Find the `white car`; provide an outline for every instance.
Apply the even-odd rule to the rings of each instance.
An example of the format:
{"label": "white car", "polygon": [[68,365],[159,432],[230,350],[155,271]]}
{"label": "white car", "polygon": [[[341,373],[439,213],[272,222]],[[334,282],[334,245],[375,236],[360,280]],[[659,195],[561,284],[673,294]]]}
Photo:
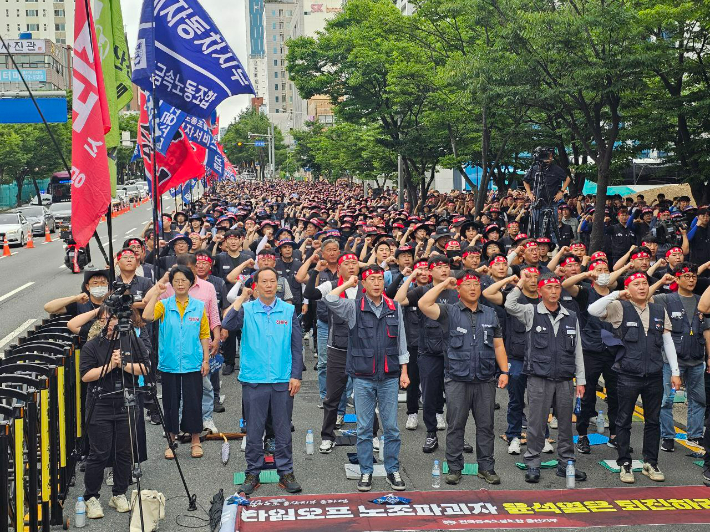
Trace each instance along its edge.
{"label": "white car", "polygon": [[3,243],[6,237],[9,244],[24,246],[27,240],[27,236],[32,232],[32,226],[22,214],[18,213],[0,213],[0,237]]}
{"label": "white car", "polygon": [[[52,195],[50,194],[41,194],[41,201],[44,206],[48,206],[52,204]],[[29,205],[38,205],[37,201],[37,197],[35,194],[30,201]]]}

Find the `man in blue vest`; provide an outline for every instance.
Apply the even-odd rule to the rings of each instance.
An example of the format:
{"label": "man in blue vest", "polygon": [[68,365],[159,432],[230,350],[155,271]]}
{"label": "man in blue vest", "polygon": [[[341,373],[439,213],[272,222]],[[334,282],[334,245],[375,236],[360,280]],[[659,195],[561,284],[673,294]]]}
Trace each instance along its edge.
{"label": "man in blue vest", "polygon": [[[496,374],[500,373],[497,386],[504,389],[508,382],[508,362],[502,337],[502,332],[496,312],[490,307],[479,304],[481,290],[479,277],[471,270],[465,270],[428,291],[419,301],[419,308],[423,314],[442,325],[446,347],[445,362],[445,389],[447,400],[447,420],[446,457],[449,469],[446,479],[447,485],[460,483],[464,462],[463,454],[464,434],[469,412],[473,414],[476,427],[476,447],[478,468],[478,476],[490,484],[500,484],[500,478],[494,470],[494,419],[496,384]],[[458,289],[459,301],[453,304],[437,304],[437,299],[442,291],[446,289]]]}
{"label": "man in blue vest", "polygon": [[349,329],[346,370],[353,379],[354,401],[357,414],[357,452],[361,475],[358,485],[358,491],[370,491],[372,487],[373,460],[372,427],[376,407],[378,408],[384,435],[384,457],[387,480],[393,490],[401,491],[406,488],[399,472],[399,453],[401,442],[397,419],[398,395],[400,385],[405,389],[409,384],[407,369],[409,354],[407,349],[402,310],[399,304],[384,295],[384,271],[380,266],[371,265],[361,273],[364,297],[353,299],[339,297],[343,292],[358,285],[358,278],[354,275],[331,291],[323,300],[334,314],[346,321]]}
{"label": "man in blue vest", "polygon": [[302,355],[302,333],[297,311],[293,306],[276,297],[278,274],[273,268],[261,268],[255,274],[253,280],[257,299],[249,301],[252,290],[245,288],[225,316],[223,327],[231,331],[242,330],[239,379],[242,384],[243,405],[248,425],[248,432],[245,456],[247,465],[245,480],[238,491],[250,496],[259,486],[259,475],[264,466],[264,450],[262,436],[264,432],[267,418],[270,410],[276,443],[274,458],[280,480],[279,486],[290,493],[300,492],[301,488],[293,473],[291,418],[294,396],[300,389],[303,366]]}
{"label": "man in blue vest", "polygon": [[[524,371],[528,375],[527,388],[529,406],[527,434],[527,448],[524,457],[527,468],[524,480],[529,483],[538,483],[540,478],[541,454],[544,446],[547,421],[550,409],[554,404],[558,420],[558,464],[556,475],[565,478],[567,462],[575,460],[572,426],[572,414],[575,397],[583,397],[585,388],[585,372],[579,324],[576,314],[560,305],[561,283],[558,277],[550,273],[543,274],[539,277],[538,290],[541,300],[537,305],[521,302],[522,287],[531,273],[522,269],[519,284],[507,297],[505,307],[510,314],[524,323],[528,335],[527,350],[524,362]],[[575,478],[579,481],[586,481],[586,473],[576,469]],[[576,377],[576,390],[572,382]]]}
{"label": "man in blue vest", "polygon": [[647,274],[635,271],[624,280],[624,291],[615,291],[591,304],[588,309],[589,314],[611,324],[618,339],[624,348],[617,356],[613,368],[617,373],[618,402],[617,429],[618,456],[617,463],[620,467],[620,480],[624,483],[635,483],[629,446],[633,412],[640,394],[644,411],[643,466],[642,473],[653,481],[662,482],[666,478],[658,467],[658,458],[660,438],[660,411],[663,394],[663,349],[671,371],[671,386],[676,390],[680,388],[680,376],[675,346],[671,334],[672,327],[667,312],[661,304],[648,303],[649,289]]}

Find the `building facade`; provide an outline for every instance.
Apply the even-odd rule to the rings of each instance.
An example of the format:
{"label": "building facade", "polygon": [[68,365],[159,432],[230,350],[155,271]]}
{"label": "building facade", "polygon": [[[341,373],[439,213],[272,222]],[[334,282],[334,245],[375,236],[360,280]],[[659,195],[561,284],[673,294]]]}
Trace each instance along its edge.
{"label": "building facade", "polygon": [[57,44],[72,45],[74,38],[74,0],[7,0],[0,5],[0,32],[4,39],[18,38],[19,34],[28,32],[32,34],[32,38],[39,39],[48,39]]}
{"label": "building facade", "polygon": [[[257,98],[262,98],[264,102],[268,102],[268,93],[265,45],[264,18],[264,0],[245,0],[246,13],[249,32],[249,37],[247,41],[247,71],[255,90]],[[267,112],[266,108],[262,106],[262,112]]]}
{"label": "building facade", "polygon": [[10,53],[0,45],[0,92],[26,91],[21,78],[10,57],[11,54],[20,69],[25,80],[33,91],[65,91],[71,89],[72,73],[71,74],[72,50],[67,45],[55,43],[48,39],[5,39]]}

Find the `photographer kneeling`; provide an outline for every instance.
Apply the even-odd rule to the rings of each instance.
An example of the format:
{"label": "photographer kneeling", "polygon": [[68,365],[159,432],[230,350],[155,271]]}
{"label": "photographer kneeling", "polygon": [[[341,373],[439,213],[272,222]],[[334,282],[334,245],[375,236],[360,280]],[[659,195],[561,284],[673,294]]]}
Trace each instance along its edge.
{"label": "photographer kneeling", "polygon": [[132,445],[128,414],[122,389],[137,387],[137,377],[148,373],[148,354],[142,342],[135,343],[136,352],[122,356],[118,347],[109,353],[113,332],[118,323],[118,318],[110,315],[109,309],[104,305],[98,312],[97,321],[104,325],[101,333],[87,342],[81,350],[80,369],[82,382],[90,383],[86,401],[87,427],[90,449],[86,463],[84,500],[86,500],[87,516],[92,519],[102,518],[104,514],[99,500],[104,470],[113,450],[114,485],[109,505],[121,513],[130,511],[130,506],[125,496],[131,475]]}

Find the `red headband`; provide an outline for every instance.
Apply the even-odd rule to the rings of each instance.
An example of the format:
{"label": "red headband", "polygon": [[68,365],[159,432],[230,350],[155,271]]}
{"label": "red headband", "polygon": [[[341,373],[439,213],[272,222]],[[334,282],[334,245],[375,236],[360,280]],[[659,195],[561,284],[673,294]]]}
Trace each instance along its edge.
{"label": "red headband", "polygon": [[426,268],[428,269],[428,262],[426,261],[420,261],[415,264],[413,269]]}
{"label": "red headband", "polygon": [[539,269],[531,266],[531,267],[524,268],[523,270],[535,275],[539,275],[540,273]]}
{"label": "red headband", "polygon": [[641,258],[650,258],[650,254],[644,251],[639,251],[631,256],[631,260],[633,260]]}
{"label": "red headband", "polygon": [[598,260],[591,262],[589,266],[589,271],[591,271],[598,265],[603,264],[608,266],[606,262],[602,260]]}
{"label": "red headband", "polygon": [[600,259],[605,259],[603,260],[607,261],[607,256],[604,252],[600,251],[599,251],[592,254],[591,259],[593,261]]}
{"label": "red headband", "polygon": [[459,245],[460,246],[459,242],[455,240],[451,240],[445,244],[445,249],[449,249],[451,247],[455,245]]}
{"label": "red headband", "polygon": [[551,278],[543,279],[538,282],[538,288],[551,284],[561,284],[559,278],[553,277]]}
{"label": "red headband", "polygon": [[265,258],[269,258],[275,260],[276,260],[276,255],[272,254],[263,254],[258,256],[259,259]]}
{"label": "red headband", "polygon": [[676,277],[679,277],[686,273],[694,273],[688,266],[681,268],[676,271],[675,274]]}
{"label": "red headband", "polygon": [[448,266],[450,265],[446,262],[442,261],[435,261],[437,262],[430,263],[428,267],[431,270],[438,266]]}
{"label": "red headband", "polygon": [[460,286],[465,282],[469,280],[474,280],[480,283],[480,282],[479,278],[475,275],[471,274],[465,274],[465,275],[458,279],[457,282],[457,286]]}
{"label": "red headband", "polygon": [[134,258],[135,256],[135,254],[133,250],[128,249],[124,249],[119,252],[116,259],[118,262],[123,256],[124,255],[129,254],[133,255]]}
{"label": "red headband", "polygon": [[627,277],[624,282],[624,286],[627,287],[632,282],[639,279],[647,279],[646,275],[645,274],[641,272],[637,272]]}
{"label": "red headband", "polygon": [[481,253],[481,251],[477,249],[473,249],[471,250],[467,250],[463,252],[462,257],[462,258],[466,258],[469,255],[480,255]]}
{"label": "red headband", "polygon": [[667,251],[665,256],[666,258],[670,257],[671,254],[675,253],[679,253],[683,254],[683,252],[681,248],[679,247],[673,247]]}
{"label": "red headband", "polygon": [[526,249],[536,247],[538,246],[537,242],[533,241],[530,241],[523,245],[524,249]]}
{"label": "red headband", "polygon": [[575,243],[570,245],[570,249],[572,249],[581,248],[586,249],[586,248],[585,244],[581,243]]}
{"label": "red headband", "polygon": [[128,243],[128,246],[134,245],[138,245],[142,247],[141,248],[143,247],[141,242],[139,240],[135,239],[131,239]]}
{"label": "red headband", "polygon": [[377,271],[372,269],[368,269],[363,272],[362,273],[362,281],[366,280],[369,276],[374,275],[384,275],[382,271]]}
{"label": "red headband", "polygon": [[579,262],[577,258],[575,257],[569,257],[565,259],[561,264],[562,267],[566,267],[568,265],[572,263],[577,263]]}
{"label": "red headband", "polygon": [[199,262],[207,262],[211,264],[213,263],[213,258],[208,255],[198,255],[196,259]]}
{"label": "red headband", "polygon": [[341,263],[347,260],[358,261],[358,257],[354,254],[350,253],[351,254],[345,254],[341,256],[338,260],[338,265],[339,265],[343,264]]}
{"label": "red headband", "polygon": [[506,263],[507,265],[507,261],[506,257],[505,257],[501,255],[494,257],[490,262],[490,264],[501,263]]}

